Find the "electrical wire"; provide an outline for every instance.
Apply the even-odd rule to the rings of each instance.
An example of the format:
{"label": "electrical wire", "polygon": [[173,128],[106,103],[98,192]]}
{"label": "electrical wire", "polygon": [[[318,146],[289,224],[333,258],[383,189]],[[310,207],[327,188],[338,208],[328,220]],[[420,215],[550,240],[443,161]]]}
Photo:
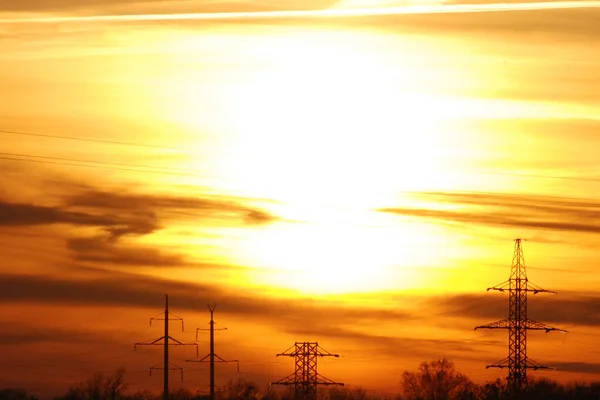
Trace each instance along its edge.
{"label": "electrical wire", "polygon": [[100,169],[111,170],[115,170],[133,172],[149,173],[165,175],[180,176],[184,176],[205,178],[206,177],[198,174],[181,173],[155,170],[142,170],[129,168],[111,167],[99,165],[75,164],[77,163],[63,162],[53,161],[37,160],[21,158],[8,157],[0,156],[0,159],[4,160],[48,164],[60,165],[76,167],[83,167]]}
{"label": "electrical wire", "polygon": [[109,140],[85,138],[81,137],[67,136],[37,133],[29,132],[6,130],[1,129],[0,133],[6,134],[26,136],[47,138],[89,142],[97,143],[118,145],[151,148],[158,149],[162,149],[184,151],[188,152],[188,149],[159,145],[150,144],[135,142],[129,142]]}
{"label": "electrical wire", "polygon": [[24,154],[12,153],[0,152],[0,155],[4,156],[17,157],[26,157],[53,160],[74,162],[83,163],[88,163],[105,165],[120,166],[149,169],[163,171],[187,172],[196,173],[201,171],[191,169],[181,168],[164,167],[160,167],[145,165],[125,163],[110,162],[106,161],[101,161],[81,159],[77,159],[58,157]]}
{"label": "electrical wire", "polygon": [[[66,136],[29,132],[6,130],[0,129],[0,133],[57,139],[72,140],[98,143],[151,148],[175,150],[189,152],[189,149],[133,142],[116,141],[78,137],[72,136]],[[565,180],[569,180],[587,182],[600,182],[600,178],[592,177],[560,176],[555,175],[533,174],[506,172],[482,171],[470,171],[471,173],[481,175],[487,175],[508,176],[522,178],[542,179]],[[156,168],[154,167],[141,165],[88,160],[82,160],[54,157],[5,153],[0,153],[4,155],[1,159],[13,161],[28,161],[41,163],[41,161],[33,160],[27,160],[11,158],[5,156],[20,157],[31,157],[73,162],[83,162],[107,165],[136,167],[143,168]],[[110,168],[112,169],[136,172],[144,172],[174,175],[195,176],[201,176],[192,173],[200,171],[180,168],[164,168],[153,170],[133,170],[117,168]],[[60,163],[47,161],[43,163],[81,167],[93,167],[88,165]],[[192,172],[191,174],[171,173],[164,171],[166,170],[186,172]]]}

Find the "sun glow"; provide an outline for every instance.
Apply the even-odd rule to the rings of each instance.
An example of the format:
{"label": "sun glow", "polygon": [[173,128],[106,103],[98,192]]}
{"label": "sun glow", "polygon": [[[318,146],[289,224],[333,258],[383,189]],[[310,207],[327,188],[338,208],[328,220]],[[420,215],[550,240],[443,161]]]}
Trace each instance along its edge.
{"label": "sun glow", "polygon": [[[242,235],[245,239],[230,244],[235,262],[278,270],[278,274],[259,277],[263,283],[321,293],[373,290],[404,285],[408,287],[416,285],[420,275],[415,268],[430,261],[430,253],[417,251],[413,244],[419,240],[416,227],[400,229],[393,217],[376,212],[377,208],[399,201],[399,192],[442,188],[453,182],[444,173],[453,157],[452,144],[456,137],[439,130],[435,117],[452,111],[442,108],[452,103],[436,102],[427,92],[435,83],[427,77],[432,73],[422,65],[426,60],[411,61],[409,55],[416,48],[408,42],[390,42],[385,37],[367,40],[359,34],[320,33],[289,34],[286,38],[273,37],[239,46],[246,71],[241,75],[232,60],[220,60],[227,65],[234,64],[213,77],[219,84],[193,74],[182,77],[174,95],[178,102],[166,108],[171,117],[187,129],[213,132],[218,149],[191,167],[211,169],[211,174],[222,179],[219,185],[226,192],[252,197],[274,199],[277,203],[267,207],[283,221]],[[193,41],[183,41],[180,48],[199,46]]]}
{"label": "sun glow", "polygon": [[[251,233],[236,245],[237,249],[235,256],[247,263],[267,268],[267,273],[255,276],[253,284],[289,288],[314,295],[398,289],[408,289],[420,286],[423,275],[422,266],[430,261],[427,252],[422,250],[431,231],[429,227],[417,227],[407,223],[404,229],[398,229],[397,225],[390,224],[389,219],[385,225],[365,225],[357,222],[323,221],[319,223],[280,223]],[[382,216],[374,215],[368,218],[373,222],[385,220]]]}

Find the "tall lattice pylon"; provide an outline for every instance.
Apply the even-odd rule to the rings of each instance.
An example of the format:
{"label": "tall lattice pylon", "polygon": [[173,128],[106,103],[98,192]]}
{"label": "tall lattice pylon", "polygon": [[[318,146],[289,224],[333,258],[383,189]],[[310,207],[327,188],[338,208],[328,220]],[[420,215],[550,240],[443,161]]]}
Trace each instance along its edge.
{"label": "tall lattice pylon", "polygon": [[508,368],[507,390],[510,397],[517,397],[523,394],[527,387],[527,369],[537,370],[542,369],[552,369],[527,358],[526,348],[527,330],[538,330],[547,332],[554,331],[565,331],[527,318],[527,292],[538,293],[549,293],[556,294],[556,292],[543,289],[530,282],[527,277],[522,245],[522,239],[515,239],[515,244],[510,279],[486,290],[509,291],[509,318],[485,325],[475,327],[475,329],[507,329],[509,334],[509,353],[508,357],[496,363],[486,366],[486,368]]}
{"label": "tall lattice pylon", "polygon": [[343,386],[344,384],[333,381],[320,375],[317,370],[317,361],[319,357],[339,357],[339,355],[330,353],[319,346],[317,342],[296,342],[294,346],[281,353],[276,356],[285,356],[294,357],[295,365],[295,372],[275,382],[270,383],[274,385],[294,386],[294,400],[316,400],[318,385],[334,385]]}

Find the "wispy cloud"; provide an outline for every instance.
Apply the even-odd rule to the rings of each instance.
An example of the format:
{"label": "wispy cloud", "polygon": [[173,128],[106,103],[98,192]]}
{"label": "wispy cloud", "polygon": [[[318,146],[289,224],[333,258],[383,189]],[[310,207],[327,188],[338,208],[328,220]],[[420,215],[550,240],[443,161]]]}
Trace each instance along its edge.
{"label": "wispy cloud", "polygon": [[329,7],[336,0],[55,0],[51,1],[43,0],[16,1],[8,0],[0,0],[0,10],[26,12],[42,11],[61,12],[69,12],[94,11],[105,15],[107,11],[142,11],[161,10],[165,12],[183,12],[187,10],[194,10],[198,12],[241,12],[294,9],[317,9]]}
{"label": "wispy cloud", "polygon": [[130,234],[144,235],[160,229],[157,214],[178,214],[189,220],[206,219],[230,220],[245,224],[258,224],[272,221],[276,218],[262,209],[243,204],[236,200],[206,196],[199,196],[195,198],[171,196],[159,196],[139,194],[122,194],[99,190],[88,190],[74,195],[65,195],[62,206],[50,206],[4,201],[0,200],[0,226],[15,226],[65,224],[77,226],[99,226],[115,238]]}
{"label": "wispy cloud", "polygon": [[[581,200],[569,198],[520,195],[493,193],[459,193],[445,192],[443,193],[421,193],[419,197],[432,203],[431,208],[416,208],[392,207],[380,209],[380,211],[408,217],[416,217],[461,223],[522,228],[537,230],[549,230],[586,233],[600,233],[600,223],[595,219],[600,209],[600,201],[590,200]],[[438,207],[443,204],[452,206],[451,209]]]}
{"label": "wispy cloud", "polygon": [[600,363],[580,362],[568,362],[560,361],[552,363],[552,366],[555,367],[562,372],[581,373],[600,374]]}
{"label": "wispy cloud", "polygon": [[157,228],[153,216],[139,216],[135,218],[107,215],[97,215],[80,212],[71,211],[58,207],[52,207],[29,204],[20,204],[0,201],[0,226],[27,226],[61,224],[68,224],[78,226],[102,226],[108,231],[116,235],[130,233],[137,233],[141,234],[153,232]]}
{"label": "wispy cloud", "polygon": [[0,333],[0,342],[4,345],[15,346],[25,344],[39,344],[62,343],[66,344],[81,343],[89,345],[109,341],[101,333],[75,329],[67,329],[45,326],[42,328],[33,324],[24,323],[12,321],[0,321],[4,328]]}
{"label": "wispy cloud", "polygon": [[334,8],[321,10],[277,11],[233,12],[198,13],[157,14],[115,15],[77,16],[0,19],[0,23],[5,24],[28,23],[86,22],[117,22],[207,20],[263,19],[292,18],[318,18],[395,15],[429,14],[473,13],[492,12],[588,8],[600,8],[600,1],[590,1],[566,1],[544,2],[512,3],[462,4],[430,5],[411,5],[399,7],[367,8],[362,9],[350,8]]}
{"label": "wispy cloud", "polygon": [[[339,324],[355,324],[367,321],[400,320],[412,317],[411,312],[377,307],[364,308],[302,298],[282,298],[266,296],[258,293],[241,291],[230,288],[224,288],[214,285],[167,280],[136,274],[96,269],[78,269],[84,273],[85,279],[68,279],[37,275],[0,275],[0,299],[5,303],[60,304],[98,306],[112,306],[156,308],[158,295],[168,292],[176,301],[178,308],[182,310],[197,310],[199,299],[218,302],[223,313],[259,320],[290,332],[304,332],[308,329],[317,335],[322,327]],[[307,320],[311,321],[310,325],[305,324]]]}
{"label": "wispy cloud", "polygon": [[[586,295],[567,292],[554,296],[536,296],[535,300],[528,304],[529,309],[528,316],[533,319],[560,325],[559,328],[567,329],[574,326],[600,327],[600,295],[591,293]],[[476,321],[478,326],[485,323],[507,318],[508,298],[499,294],[495,295],[486,292],[479,294],[464,294],[440,297],[433,297],[428,300],[430,307],[441,311],[445,314],[468,320]]]}
{"label": "wispy cloud", "polygon": [[122,246],[104,236],[97,236],[86,238],[75,238],[67,239],[67,248],[73,252],[74,261],[98,263],[113,265],[121,267],[134,266],[175,267],[180,267],[190,264],[181,255],[166,253],[158,249],[149,246],[131,245]]}
{"label": "wispy cloud", "polygon": [[257,224],[274,221],[275,217],[261,209],[244,204],[244,199],[200,195],[196,197],[167,195],[154,195],[134,193],[119,193],[93,189],[64,198],[67,207],[82,207],[86,209],[115,212],[120,211],[135,212],[160,213],[176,215],[190,219],[227,219],[236,220],[250,224]]}

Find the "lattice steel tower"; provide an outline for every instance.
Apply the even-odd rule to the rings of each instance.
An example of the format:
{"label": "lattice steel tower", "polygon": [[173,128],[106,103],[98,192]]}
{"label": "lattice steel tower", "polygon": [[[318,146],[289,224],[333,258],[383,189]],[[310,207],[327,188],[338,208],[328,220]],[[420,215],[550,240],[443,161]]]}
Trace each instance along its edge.
{"label": "lattice steel tower", "polygon": [[333,381],[321,375],[317,372],[317,361],[319,357],[334,357],[338,358],[339,354],[332,354],[321,348],[317,342],[296,342],[294,346],[281,353],[276,356],[285,356],[294,357],[295,365],[295,373],[270,384],[275,385],[294,386],[294,400],[316,400],[317,394],[317,385],[334,385],[343,386],[344,384]]}
{"label": "lattice steel tower", "polygon": [[507,387],[509,396],[518,396],[524,392],[527,387],[527,369],[552,369],[527,358],[526,348],[527,330],[538,330],[547,332],[554,331],[567,332],[527,318],[527,293],[531,291],[534,295],[538,293],[549,293],[556,294],[556,292],[543,289],[528,281],[524,259],[522,244],[522,239],[515,239],[515,246],[510,276],[509,280],[486,290],[509,291],[509,318],[485,325],[475,327],[475,329],[507,329],[509,333],[509,353],[508,357],[496,363],[486,366],[486,368],[508,368]]}

